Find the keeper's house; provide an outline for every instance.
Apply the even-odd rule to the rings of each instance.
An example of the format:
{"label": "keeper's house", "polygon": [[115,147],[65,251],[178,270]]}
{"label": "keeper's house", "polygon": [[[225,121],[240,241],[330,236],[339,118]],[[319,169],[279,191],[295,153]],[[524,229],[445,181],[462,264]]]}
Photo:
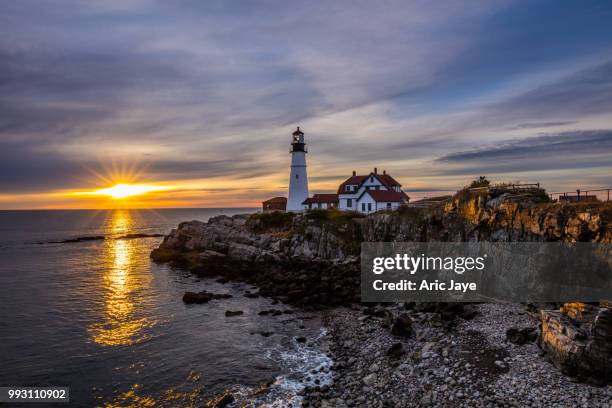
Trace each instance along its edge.
{"label": "keeper's house", "polygon": [[337,194],[316,194],[312,197],[305,200],[302,204],[304,209],[325,208],[329,208],[336,207],[342,210],[351,211],[355,211],[367,214],[382,210],[389,210],[396,209],[401,205],[409,201],[409,197],[403,192],[399,183],[385,171],[380,175],[375,167],[374,171],[366,175],[357,175],[356,172],[339,186]]}

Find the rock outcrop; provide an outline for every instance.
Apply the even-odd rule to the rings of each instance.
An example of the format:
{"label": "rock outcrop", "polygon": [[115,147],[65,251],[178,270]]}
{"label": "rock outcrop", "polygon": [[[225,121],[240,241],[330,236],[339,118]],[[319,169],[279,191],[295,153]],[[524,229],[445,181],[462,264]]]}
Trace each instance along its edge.
{"label": "rock outcrop", "polygon": [[586,241],[612,243],[612,203],[591,203],[563,205],[521,200],[507,193],[492,194],[461,192],[445,205],[432,208],[401,207],[398,211],[380,212],[366,217],[360,214],[333,210],[313,210],[304,214],[274,213],[213,217],[207,223],[196,221],[184,222],[171,232],[151,255],[155,261],[173,263],[203,275],[222,275],[227,278],[245,280],[260,286],[262,295],[272,295],[281,300],[300,305],[336,305],[359,301],[359,255],[361,242],[394,241]]}
{"label": "rock outcrop", "polygon": [[541,242],[552,241],[612,243],[612,203],[587,203],[567,205],[552,203],[539,203],[533,200],[522,200],[508,193],[493,196],[485,193],[460,192],[444,205],[429,209],[405,207],[394,212],[380,213],[367,217],[364,228],[364,242],[387,241],[510,241]]}
{"label": "rock outcrop", "polygon": [[359,301],[359,275],[358,252],[360,240],[358,233],[359,225],[351,221],[361,216],[354,214],[333,214],[337,218],[329,218],[327,212],[315,213],[305,216],[293,216],[293,214],[281,213],[213,217],[206,223],[195,221],[181,223],[150,256],[157,262],[168,262],[189,269],[198,274],[211,276],[219,274],[229,278],[248,281],[258,286],[262,295],[273,296],[280,300],[302,306],[329,306]]}
{"label": "rock outcrop", "polygon": [[612,308],[573,303],[558,310],[541,310],[541,332],[539,344],[554,365],[567,375],[599,385],[612,383]]}

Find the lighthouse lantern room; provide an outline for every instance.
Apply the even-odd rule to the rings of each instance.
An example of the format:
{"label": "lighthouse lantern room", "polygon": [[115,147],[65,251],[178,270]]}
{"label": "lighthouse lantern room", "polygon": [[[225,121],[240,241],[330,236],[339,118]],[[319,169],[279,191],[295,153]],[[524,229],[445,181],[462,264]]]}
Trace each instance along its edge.
{"label": "lighthouse lantern room", "polygon": [[288,197],[286,210],[296,212],[303,210],[302,202],[307,199],[309,194],[308,189],[308,184],[306,162],[306,155],[307,151],[305,147],[304,134],[297,126],[297,130],[293,132],[290,152],[292,156],[291,163]]}

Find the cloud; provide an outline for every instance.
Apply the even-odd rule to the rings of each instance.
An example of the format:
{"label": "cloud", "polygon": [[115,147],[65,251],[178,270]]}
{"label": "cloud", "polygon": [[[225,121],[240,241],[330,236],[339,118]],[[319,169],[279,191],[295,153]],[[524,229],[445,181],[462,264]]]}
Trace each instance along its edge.
{"label": "cloud", "polygon": [[577,123],[577,121],[560,121],[556,122],[544,122],[522,123],[507,129],[511,130],[530,129],[537,129],[551,127],[557,127],[569,125]]}
{"label": "cloud", "polygon": [[516,140],[510,140],[494,145],[471,150],[452,153],[439,157],[434,161],[441,164],[461,165],[451,170],[444,170],[451,172],[460,172],[464,174],[489,172],[498,173],[509,172],[522,172],[528,170],[566,170],[583,168],[606,167],[612,167],[612,130],[595,130],[593,131],[576,131],[542,135]]}
{"label": "cloud", "polygon": [[[11,193],[82,186],[87,169],[98,169],[113,161],[135,163],[146,170],[146,176],[159,181],[213,178],[242,179],[269,178],[277,192],[286,186],[289,135],[294,125],[304,126],[310,150],[309,169],[313,186],[329,189],[353,169],[387,168],[417,190],[427,183],[436,189],[452,185],[455,175],[488,168],[512,172],[523,169],[575,168],[607,164],[592,145],[608,153],[611,145],[583,129],[612,129],[612,64],[609,53],[593,47],[599,42],[582,41],[579,51],[590,58],[579,59],[568,51],[546,66],[528,62],[543,49],[533,44],[514,43],[521,17],[531,21],[533,11],[511,1],[431,2],[415,1],[319,3],[192,1],[168,2],[160,0],[107,1],[25,1],[0,3],[0,188]],[[502,146],[507,150],[490,148],[499,161],[478,163],[476,146]],[[582,145],[572,145],[579,153],[561,161],[557,156],[571,152],[571,141],[561,138],[564,131],[583,138]],[[507,60],[490,57],[500,49],[514,57],[511,66],[525,75],[510,77]],[[541,129],[555,145],[548,150],[539,143]],[[598,20],[581,28],[581,38],[598,28]],[[542,158],[538,162],[529,151],[538,151]],[[519,71],[515,61],[523,61]]]}

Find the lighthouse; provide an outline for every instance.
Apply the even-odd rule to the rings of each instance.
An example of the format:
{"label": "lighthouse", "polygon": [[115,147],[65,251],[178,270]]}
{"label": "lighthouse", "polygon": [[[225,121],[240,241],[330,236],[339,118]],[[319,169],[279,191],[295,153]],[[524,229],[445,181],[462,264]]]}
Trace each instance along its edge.
{"label": "lighthouse", "polygon": [[295,212],[303,210],[302,202],[308,198],[308,184],[306,162],[306,155],[307,151],[305,147],[304,134],[297,126],[297,130],[293,132],[290,152],[292,156],[289,185],[289,190],[286,210]]}

